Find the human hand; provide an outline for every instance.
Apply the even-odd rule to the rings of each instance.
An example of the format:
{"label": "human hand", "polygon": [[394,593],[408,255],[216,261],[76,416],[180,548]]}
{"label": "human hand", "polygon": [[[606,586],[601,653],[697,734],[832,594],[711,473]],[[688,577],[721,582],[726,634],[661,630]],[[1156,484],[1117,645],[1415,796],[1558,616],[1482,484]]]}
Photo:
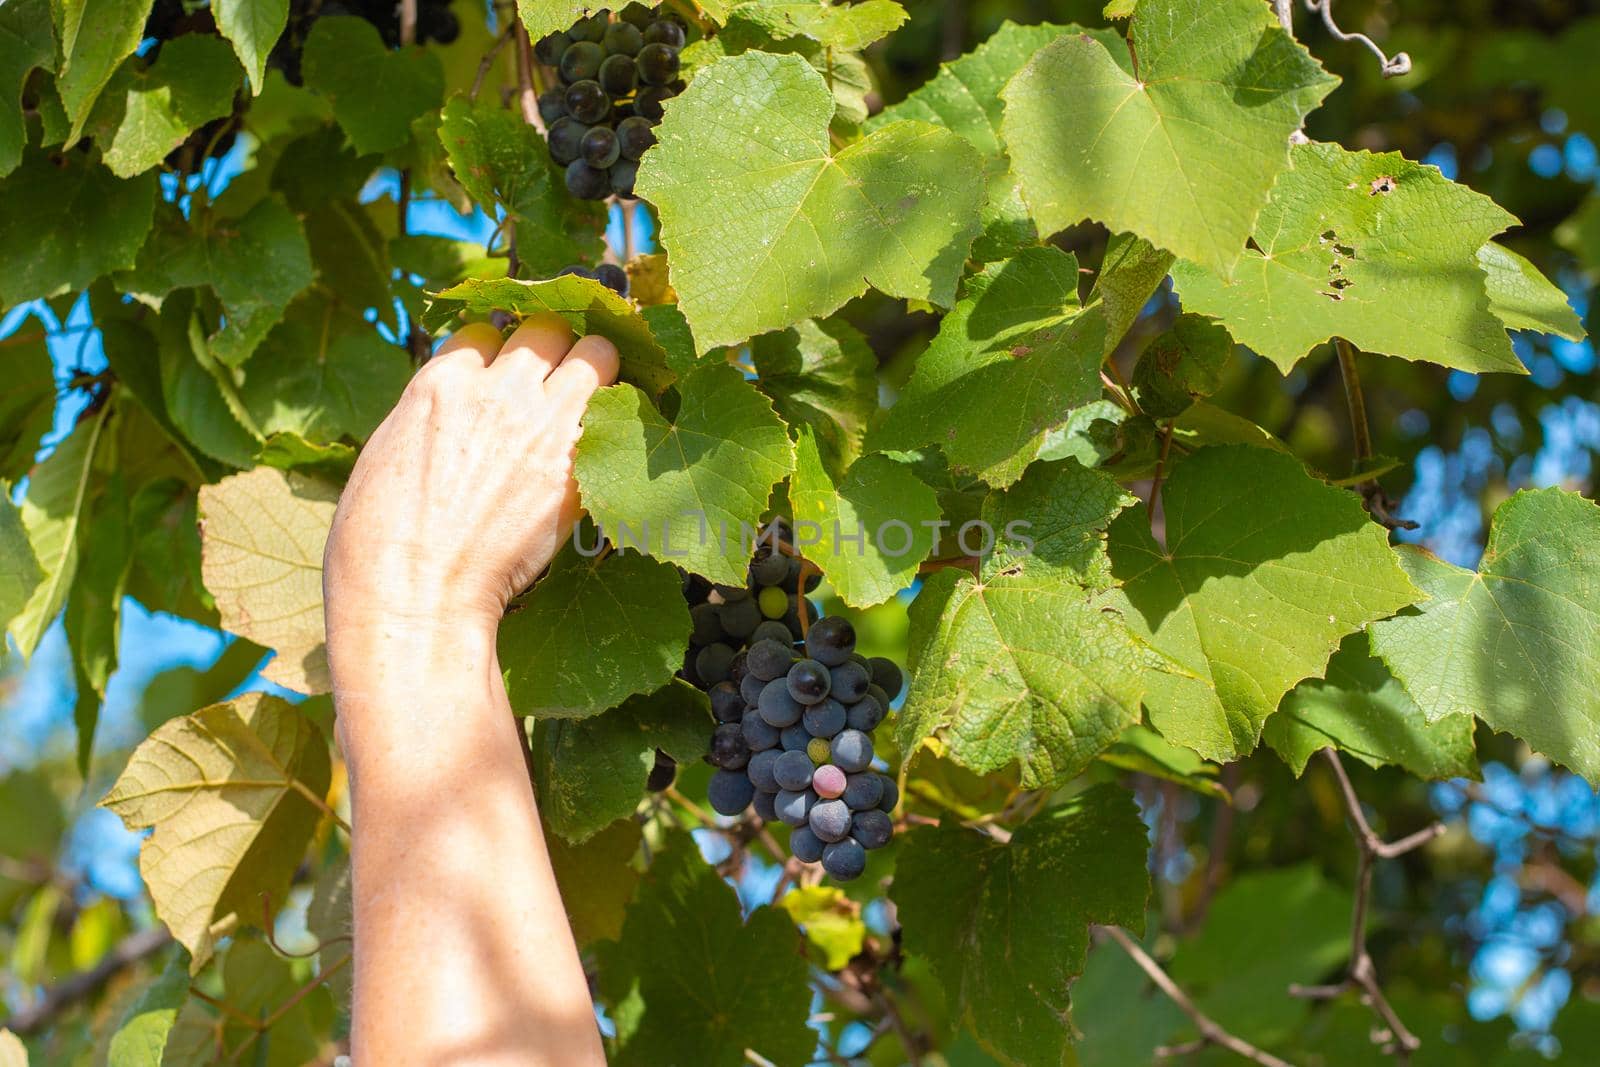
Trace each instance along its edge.
{"label": "human hand", "polygon": [[620,363],[614,344],[599,336],[574,339],[566,322],[553,314],[532,316],[502,345],[498,331],[483,323],[458,330],[414,378],[395,408],[369,439],[341,496],[325,551],[324,595],[330,650],[336,668],[341,649],[379,636],[426,643],[464,629],[490,642],[508,601],[532,582],[554,555],[579,513],[572,453],[587,402],[597,388],[614,380]]}

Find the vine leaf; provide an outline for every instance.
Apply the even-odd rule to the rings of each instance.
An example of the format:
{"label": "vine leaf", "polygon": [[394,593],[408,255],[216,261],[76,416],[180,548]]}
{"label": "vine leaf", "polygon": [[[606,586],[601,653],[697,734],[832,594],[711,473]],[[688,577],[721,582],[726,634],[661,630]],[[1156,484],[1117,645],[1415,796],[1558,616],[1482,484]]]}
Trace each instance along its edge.
{"label": "vine leaf", "polygon": [[1112,924],[1142,930],[1149,887],[1146,830],[1129,795],[1116,787],[1101,784],[1021,825],[1006,844],[967,828],[947,825],[914,830],[900,848],[890,895],[898,908],[907,952],[927,958],[957,1008],[985,1048],[1008,1064],[1070,1063],[1069,985],[1083,969],[1091,924]]}
{"label": "vine leaf", "polygon": [[150,0],[66,0],[51,4],[61,60],[56,79],[56,88],[71,128],[65,143],[71,145],[77,141],[99,95],[124,59],[133,54],[143,38],[144,26],[152,5]]}
{"label": "vine leaf", "polygon": [[117,814],[131,830],[154,830],[141,846],[140,871],[159,916],[192,957],[191,972],[199,972],[213,953],[212,925],[234,914],[246,922],[258,922],[264,892],[281,902],[320,817],[318,802],[330,785],[328,746],[319,729],[301,712],[280,698],[255,692],[165,723],[138,747],[101,805]]}
{"label": "vine leaf", "polygon": [[411,139],[411,122],[443,103],[444,75],[436,52],[419,48],[393,52],[385,45],[375,25],[363,19],[349,16],[318,17],[305,42],[302,58],[306,86],[329,99],[336,119],[360,154],[382,152],[401,147]]}
{"label": "vine leaf", "polygon": [[525,281],[509,278],[470,278],[434,295],[423,323],[432,331],[449,324],[460,311],[482,314],[500,310],[523,316],[541,312],[557,312],[580,334],[601,333],[617,346],[621,360],[621,379],[640,387],[652,396],[660,394],[676,377],[668,365],[667,353],[653,336],[648,324],[634,305],[597,281],[575,275],[566,275],[542,281]]}
{"label": "vine leaf", "polygon": [[104,160],[115,175],[126,179],[160,164],[194,129],[230,113],[242,77],[240,68],[228,46],[216,37],[199,34],[186,34],[163,44],[155,62],[143,69],[124,67],[109,83],[89,125],[98,139],[102,121],[106,124]]}
{"label": "vine leaf", "polygon": [[[4,569],[0,571],[0,640],[3,640],[3,631],[23,610],[44,576],[29,541],[20,510],[11,500],[12,485],[0,479],[0,558],[5,561]],[[4,662],[4,652],[0,650],[0,663]]]}
{"label": "vine leaf", "polygon": [[477,202],[490,209],[497,203],[516,220],[517,247],[523,268],[536,276],[550,276],[569,264],[597,261],[603,251],[604,207],[574,200],[566,192],[562,175],[553,167],[543,138],[516,113],[485,100],[476,102],[459,95],[445,105],[438,133],[457,180]]}
{"label": "vine leaf", "polygon": [[1496,509],[1478,572],[1463,570],[1416,548],[1401,549],[1401,562],[1429,598],[1412,611],[1371,626],[1372,647],[1432,723],[1450,715],[1475,714],[1494,729],[1510,733],[1594,783],[1600,783],[1600,643],[1600,506],[1578,495],[1553,489],[1519,492]]}
{"label": "vine leaf", "polygon": [[1528,259],[1491,240],[1478,249],[1477,259],[1486,276],[1486,288],[1490,309],[1507,329],[1527,329],[1573,341],[1580,341],[1586,336],[1582,322],[1572,308],[1564,292],[1545,277]]}
{"label": "vine leaf", "polygon": [[634,546],[719,582],[743,584],[753,541],[753,529],[766,508],[772,488],[794,469],[794,447],[768,401],[736,369],[724,363],[708,363],[684,376],[678,384],[678,410],[669,422],[636,387],[624,384],[599,389],[589,405],[576,451],[575,471],[584,505],[614,544]]}
{"label": "vine leaf", "polygon": [[808,426],[814,434],[819,452],[828,471],[840,473],[859,455],[861,438],[870,419],[878,412],[877,358],[862,334],[847,322],[832,320],[804,320],[789,329],[756,337],[749,345],[751,360],[758,375],[757,385],[772,401],[776,412],[792,427]]}
{"label": "vine leaf", "polygon": [[581,844],[569,844],[558,834],[546,834],[546,841],[559,890],[574,937],[580,948],[597,941],[615,941],[621,937],[626,910],[636,891],[639,875],[631,862],[642,841],[642,826],[634,820],[615,821]]}
{"label": "vine leaf", "polygon": [[118,179],[111,171],[82,151],[57,155],[38,149],[27,149],[19,166],[0,182],[0,199],[7,207],[0,215],[0,305],[13,306],[32,299],[84,288],[104,274],[131,267],[151,227],[159,184],[153,170],[130,180]]}
{"label": "vine leaf", "polygon": [[936,492],[917,477],[911,468],[879,453],[857,459],[837,485],[827,472],[813,434],[801,430],[789,492],[798,544],[825,573],[841,599],[852,608],[864,608],[883,602],[911,585],[921,564],[933,549],[940,510]]}
{"label": "vine leaf", "polygon": [[799,952],[800,938],[789,918],[771,907],[756,908],[743,923],[735,892],[701,858],[694,841],[685,834],[673,833],[660,847],[625,920],[620,940],[598,945],[600,990],[617,1028],[612,1061],[618,1067],[650,1067],[674,1063],[734,1067],[746,1063],[746,1048],[776,1064],[806,1063],[816,1046],[816,1036],[806,1025],[808,998],[806,963]]}
{"label": "vine leaf", "polygon": [[682,680],[674,680],[655,692],[633,697],[603,713],[580,720],[540,720],[534,735],[535,782],[542,814],[552,831],[576,845],[589,839],[615,821],[629,816],[641,802],[658,747],[686,765],[702,757],[712,724],[706,695]]}
{"label": "vine leaf", "polygon": [[1443,177],[1436,168],[1408,161],[1397,153],[1352,152],[1332,144],[1305,144],[1293,149],[1294,168],[1280,178],[1254,232],[1256,246],[1245,253],[1230,281],[1203,266],[1180,261],[1172,275],[1186,310],[1218,318],[1237,340],[1269,359],[1285,374],[1314,347],[1337,335],[1364,350],[1466,370],[1526,373],[1491,308],[1478,255],[1488,238],[1517,221],[1490,199]]}
{"label": "vine leaf", "polygon": [[565,31],[581,19],[586,18],[606,8],[605,0],[517,0],[517,8],[521,19],[531,38],[535,41],[552,32]]}
{"label": "vine leaf", "polygon": [[680,578],[672,567],[634,552],[614,552],[600,560],[582,557],[570,544],[557,555],[549,570],[501,624],[498,653],[513,711],[543,719],[592,717],[635,694],[650,692],[665,684],[682,665],[691,627]]}
{"label": "vine leaf", "polygon": [[[1106,554],[1106,529],[1116,514],[1138,501],[1106,473],[1083,467],[1074,459],[1032,465],[1021,480],[1003,492],[991,492],[982,505],[982,517],[994,539],[994,548],[984,554],[983,575],[988,578],[1016,568],[1032,573],[1060,573],[1096,592],[1112,585],[1110,564]],[[1019,536],[1026,536],[1030,543],[1023,546]]]}
{"label": "vine leaf", "polygon": [[1109,528],[1112,574],[1123,584],[1114,597],[1124,608],[1129,625],[1189,672],[1148,671],[1145,704],[1152,724],[1170,740],[1222,762],[1253,750],[1264,723],[1287,691],[1303,678],[1320,674],[1344,635],[1415,602],[1419,594],[1398,564],[1382,527],[1370,521],[1356,495],[1315,480],[1293,455],[1242,445],[1204,447],[1176,466],[1162,490],[1167,546],[1164,551],[1151,536],[1148,510],[1142,505],[1124,512]]}
{"label": "vine leaf", "polygon": [[854,907],[841,889],[833,886],[794,886],[776,902],[805,933],[808,945],[821,955],[820,966],[831,973],[842,970],[861,952],[868,931],[858,908]]}
{"label": "vine leaf", "polygon": [[262,671],[267,678],[290,689],[312,694],[327,692],[330,686],[325,646],[322,589],[322,555],[339,494],[338,487],[300,474],[262,466],[201,488],[199,498],[202,578],[215,600],[223,627],[278,653]]}
{"label": "vine leaf", "polygon": [[22,89],[32,69],[53,67],[55,57],[55,39],[48,0],[8,0],[0,9],[0,40],[7,42],[0,50],[0,178],[11,172],[20,161],[28,139],[22,108]]}
{"label": "vine leaf", "polygon": [[1170,270],[1175,260],[1171,253],[1156,248],[1143,239],[1128,233],[1119,233],[1109,239],[1090,300],[1098,299],[1103,304],[1108,325],[1103,355],[1109,356],[1126,335]]}
{"label": "vine leaf", "polygon": [[1087,34],[1109,47],[1122,47],[1120,35],[1111,30],[1046,24],[1022,26],[1007,21],[973,51],[941,66],[937,74],[902,100],[872,117],[864,127],[869,132],[897,120],[914,119],[946,127],[969,142],[982,156],[988,192],[983,211],[984,231],[974,243],[972,256],[982,262],[1006,258],[1037,241],[1037,231],[1022,199],[1019,183],[1001,140],[1002,92],[1007,82],[1040,48],[1066,34]]}
{"label": "vine leaf", "polygon": [[1088,216],[1116,232],[1129,231],[1224,276],[1230,276],[1275,179],[1289,166],[1289,137],[1338,82],[1277,25],[1269,7],[1254,0],[1145,0],[1133,15],[1128,46],[1083,34],[1068,35],[1041,49],[1006,87],[1002,132],[1030,210],[1042,233],[1051,235]]}
{"label": "vine leaf", "polygon": [[54,370],[43,332],[24,320],[0,352],[0,372],[5,375],[6,389],[0,392],[0,479],[19,479],[31,469],[42,437],[51,429],[56,401]]}
{"label": "vine leaf", "polygon": [[1015,481],[1037,454],[1047,431],[1070,418],[1070,410],[1100,397],[1099,371],[1105,336],[1105,318],[1099,306],[1083,311],[1078,302],[1077,259],[1052,247],[1033,247],[970,278],[961,299],[940,324],[938,334],[918,359],[912,376],[883,423],[867,435],[868,450],[909,450],[937,444],[954,469],[974,473],[992,485],[1003,486]]}
{"label": "vine leaf", "polygon": [[238,59],[248,74],[253,95],[259,95],[264,87],[267,57],[287,26],[289,0],[215,0],[212,7],[220,33],[230,42]]}
{"label": "vine leaf", "polygon": [[181,952],[171,959],[159,975],[145,987],[130,1005],[110,1037],[107,1052],[107,1062],[118,1067],[161,1067],[169,1036],[179,1012],[188,998],[190,988],[189,957]]}
{"label": "vine leaf", "polygon": [[1335,747],[1372,767],[1395,765],[1422,779],[1477,777],[1473,716],[1463,714],[1447,715],[1432,724],[1380,660],[1369,654],[1365,633],[1348,635],[1329,662],[1323,679],[1307,679],[1288,694],[1266,724],[1263,737],[1298,777],[1319,748]]}
{"label": "vine leaf", "polygon": [[810,38],[825,47],[845,52],[856,52],[891,33],[905,22],[908,13],[896,0],[863,0],[859,3],[839,4],[809,0],[798,2],[776,2],[772,0],[754,0],[734,5],[729,14],[729,20],[738,19],[751,22],[774,40],[798,36]]}
{"label": "vine leaf", "polygon": [[701,352],[830,313],[871,285],[889,295],[949,306],[973,236],[983,195],[980,159],[967,143],[946,130],[916,122],[891,124],[831,155],[827,128],[835,107],[824,77],[798,56],[751,52],[719,60],[698,72],[686,91],[673,101],[640,168],[636,188],[661,214],[661,242],[669,253],[670,279]]}
{"label": "vine leaf", "polygon": [[898,719],[896,737],[903,752],[913,752],[926,738],[938,736],[954,760],[973,771],[987,774],[1020,763],[1023,787],[1036,788],[1063,782],[1081,771],[1138,719],[1148,652],[1117,616],[1106,611],[1081,584],[1062,573],[1008,573],[981,582],[956,569],[945,569],[928,578],[910,609],[910,691]]}

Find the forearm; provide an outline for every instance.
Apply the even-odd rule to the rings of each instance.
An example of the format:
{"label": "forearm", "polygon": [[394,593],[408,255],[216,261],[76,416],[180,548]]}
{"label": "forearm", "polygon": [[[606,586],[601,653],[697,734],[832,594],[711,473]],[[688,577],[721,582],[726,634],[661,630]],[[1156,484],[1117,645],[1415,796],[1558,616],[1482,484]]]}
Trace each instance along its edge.
{"label": "forearm", "polygon": [[355,1064],[598,1064],[603,1062],[591,1003],[553,876],[522,754],[495,660],[492,634],[469,629],[422,641],[364,630],[335,639],[332,650],[341,734],[351,772],[356,955],[353,1048]]}

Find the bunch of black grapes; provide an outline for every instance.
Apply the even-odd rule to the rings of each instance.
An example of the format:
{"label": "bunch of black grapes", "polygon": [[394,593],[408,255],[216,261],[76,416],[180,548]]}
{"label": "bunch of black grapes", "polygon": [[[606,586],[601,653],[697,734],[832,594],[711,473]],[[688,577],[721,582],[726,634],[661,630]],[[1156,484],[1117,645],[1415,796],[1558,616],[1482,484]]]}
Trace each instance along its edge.
{"label": "bunch of black grapes", "polygon": [[[398,48],[401,42],[400,0],[291,0],[287,26],[269,56],[267,65],[279,69],[291,85],[302,86],[301,55],[305,39],[318,18],[337,16],[355,16],[372,23],[387,47]],[[451,0],[418,0],[414,43],[451,44],[460,34],[460,21],[450,9]],[[161,3],[171,0],[158,0],[157,11]]]}
{"label": "bunch of black grapes", "polygon": [[[717,768],[709,787],[710,804],[720,815],[738,815],[751,806],[763,821],[781,821],[791,827],[790,849],[802,862],[821,862],[825,871],[839,882],[854,879],[864,871],[867,851],[888,843],[899,793],[893,777],[874,771],[873,731],[884,720],[905,679],[891,660],[857,654],[854,628],[846,618],[821,616],[804,595],[821,578],[790,554],[764,543],[751,564],[749,584],[743,588],[705,587],[702,600],[691,608],[695,636],[684,675],[708,691],[716,725],[707,759]],[[701,591],[693,578],[686,587],[692,598]]]}
{"label": "bunch of black grapes", "polygon": [[663,102],[681,92],[685,83],[679,79],[679,53],[686,41],[686,29],[676,17],[636,2],[623,7],[615,21],[605,9],[565,30],[545,36],[533,47],[538,61],[558,71],[559,84],[540,95],[537,105],[546,124],[550,156],[565,169],[566,186],[575,198],[599,200],[613,194],[631,198],[640,157],[656,142],[654,128],[663,115]]}

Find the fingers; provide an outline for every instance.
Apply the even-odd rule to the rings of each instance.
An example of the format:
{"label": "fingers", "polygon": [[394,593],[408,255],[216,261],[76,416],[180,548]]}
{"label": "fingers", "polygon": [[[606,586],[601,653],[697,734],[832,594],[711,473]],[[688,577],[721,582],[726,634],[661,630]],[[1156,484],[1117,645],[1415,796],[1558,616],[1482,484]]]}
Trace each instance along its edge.
{"label": "fingers", "polygon": [[428,362],[427,366],[460,367],[476,370],[486,367],[492,363],[501,347],[501,336],[499,331],[489,324],[480,322],[463,325],[441,344]]}
{"label": "fingers", "polygon": [[557,368],[551,373],[545,384],[546,395],[557,405],[572,405],[580,410],[596,390],[615,381],[620,367],[620,359],[615,345],[604,337],[591,335],[580,338]]}
{"label": "fingers", "polygon": [[530,387],[544,381],[561,363],[573,344],[572,329],[565,320],[553,313],[541,313],[529,316],[506,341],[492,364],[493,373],[512,387]]}

